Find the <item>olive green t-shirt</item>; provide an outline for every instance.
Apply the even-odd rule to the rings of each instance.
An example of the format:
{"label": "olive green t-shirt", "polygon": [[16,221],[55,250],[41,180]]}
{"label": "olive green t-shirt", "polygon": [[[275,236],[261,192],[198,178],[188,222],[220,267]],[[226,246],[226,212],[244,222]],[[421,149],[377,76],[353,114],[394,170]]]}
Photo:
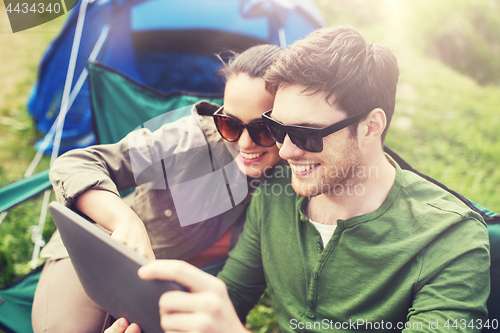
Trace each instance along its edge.
{"label": "olive green t-shirt", "polygon": [[290,171],[287,166],[275,168],[274,176],[263,181],[255,193],[247,213],[247,220],[239,241],[219,276],[227,285],[229,294],[239,316],[243,320],[267,287],[282,332],[402,331],[407,332],[479,332],[487,316],[486,303],[489,293],[489,245],[487,229],[483,219],[452,195],[410,171],[403,170],[393,162],[397,169],[395,182],[383,204],[373,212],[345,220],[339,220],[337,228],[325,248],[318,232],[303,212],[308,199],[295,194],[290,184]]}

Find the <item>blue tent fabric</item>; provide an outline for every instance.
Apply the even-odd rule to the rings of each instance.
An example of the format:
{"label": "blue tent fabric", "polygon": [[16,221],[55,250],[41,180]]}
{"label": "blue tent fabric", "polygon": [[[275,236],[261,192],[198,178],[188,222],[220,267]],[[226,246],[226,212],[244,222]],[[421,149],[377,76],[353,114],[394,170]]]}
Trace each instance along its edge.
{"label": "blue tent fabric", "polygon": [[[261,43],[280,44],[280,27],[284,33],[287,45],[304,37],[312,31],[325,25],[320,13],[313,0],[97,0],[88,4],[72,86],[74,87],[104,27],[110,27],[108,36],[96,60],[123,73],[138,82],[166,93],[177,90],[199,93],[221,93],[216,73],[220,64],[214,54],[225,48],[241,51],[253,45]],[[75,29],[81,2],[71,12],[61,32],[46,52],[39,68],[38,79],[33,87],[28,104],[28,109],[41,133],[47,133],[59,112]],[[92,117],[89,104],[88,85],[86,81],[67,115],[62,138],[61,152],[78,147],[88,146],[96,142],[92,127]]]}

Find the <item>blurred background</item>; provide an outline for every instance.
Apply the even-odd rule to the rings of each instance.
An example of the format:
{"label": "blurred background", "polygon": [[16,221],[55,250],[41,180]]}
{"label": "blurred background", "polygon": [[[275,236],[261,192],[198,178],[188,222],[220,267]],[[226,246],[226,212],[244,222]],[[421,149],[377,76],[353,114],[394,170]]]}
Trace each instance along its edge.
{"label": "blurred background", "polygon": [[[500,212],[500,55],[500,0],[316,0],[328,25],[350,25],[358,29],[368,40],[386,45],[395,53],[399,63],[400,73],[395,114],[385,144],[398,153],[415,168],[492,211]],[[32,29],[13,34],[9,25],[4,3],[0,0],[0,186],[20,179],[35,154],[34,143],[42,137],[35,129],[26,109],[26,104],[31,87],[35,80],[41,56],[64,22],[65,16]],[[33,248],[29,227],[37,224],[42,199],[36,199],[11,210],[0,225],[0,287],[29,272],[29,262]],[[265,297],[249,319],[250,326],[258,332],[278,332],[268,301]],[[44,238],[48,240],[55,227],[49,218],[44,231]],[[48,158],[43,158],[40,170],[48,167]]]}

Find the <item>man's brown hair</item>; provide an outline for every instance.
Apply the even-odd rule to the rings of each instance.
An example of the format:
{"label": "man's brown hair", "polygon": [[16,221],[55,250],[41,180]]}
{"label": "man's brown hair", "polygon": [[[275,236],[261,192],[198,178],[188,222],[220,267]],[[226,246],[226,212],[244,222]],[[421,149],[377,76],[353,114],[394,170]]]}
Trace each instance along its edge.
{"label": "man's brown hair", "polygon": [[[331,105],[335,104],[349,115],[353,115],[366,110],[380,108],[385,112],[387,119],[387,125],[382,136],[383,141],[394,112],[396,89],[399,73],[397,61],[393,53],[386,47],[368,42],[363,37],[356,29],[348,26],[337,26],[317,30],[309,35],[305,39],[295,42],[279,55],[264,77],[266,81],[266,88],[271,94],[275,95],[279,87],[294,85],[304,86],[304,93],[324,93],[327,100]],[[352,134],[356,134],[357,124],[350,126]]]}

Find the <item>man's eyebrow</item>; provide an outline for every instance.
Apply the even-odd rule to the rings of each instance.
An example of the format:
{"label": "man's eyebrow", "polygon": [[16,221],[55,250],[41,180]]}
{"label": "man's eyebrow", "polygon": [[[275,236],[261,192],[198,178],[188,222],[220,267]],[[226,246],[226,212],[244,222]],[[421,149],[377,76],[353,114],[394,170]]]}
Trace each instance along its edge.
{"label": "man's eyebrow", "polygon": [[314,123],[304,122],[297,124],[289,124],[285,125],[284,123],[277,119],[272,116],[272,112],[271,114],[271,118],[286,126],[300,126],[313,128],[318,129],[324,128],[325,127],[329,125],[324,126],[319,124]]}
{"label": "man's eyebrow", "polygon": [[325,127],[327,126],[320,125],[320,124],[304,122],[304,123],[297,124],[296,126],[301,126],[315,128],[320,129]]}

